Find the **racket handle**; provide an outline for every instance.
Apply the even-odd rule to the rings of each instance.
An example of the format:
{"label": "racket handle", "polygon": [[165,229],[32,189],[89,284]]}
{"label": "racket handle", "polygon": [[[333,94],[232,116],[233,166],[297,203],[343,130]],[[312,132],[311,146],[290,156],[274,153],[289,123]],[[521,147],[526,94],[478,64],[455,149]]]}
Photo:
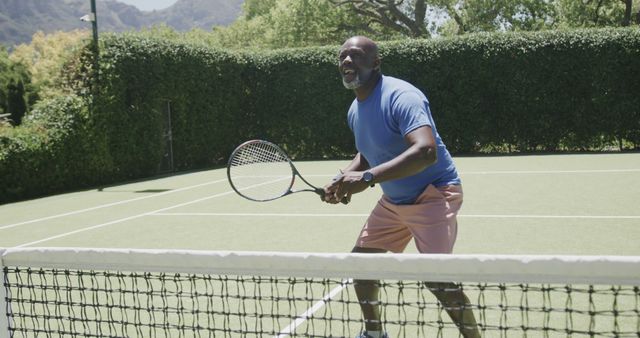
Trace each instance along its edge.
{"label": "racket handle", "polygon": [[[350,197],[345,196],[341,199],[341,203],[347,205],[350,201]],[[334,181],[338,179],[344,174],[343,170],[339,169],[338,175],[334,178]]]}
{"label": "racket handle", "polygon": [[[325,194],[323,189],[319,188],[318,187],[315,191],[320,197],[321,201],[325,202],[324,198]],[[347,205],[350,201],[350,200],[351,199],[346,196],[344,196],[340,202],[343,204]]]}

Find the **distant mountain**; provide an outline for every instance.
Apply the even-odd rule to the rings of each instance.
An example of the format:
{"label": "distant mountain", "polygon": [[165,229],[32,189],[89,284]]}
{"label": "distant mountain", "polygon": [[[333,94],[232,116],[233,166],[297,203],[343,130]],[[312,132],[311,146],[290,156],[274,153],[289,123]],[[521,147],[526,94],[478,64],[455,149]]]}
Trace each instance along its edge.
{"label": "distant mountain", "polygon": [[[98,31],[108,31],[115,32],[133,29],[164,23],[182,32],[196,27],[209,30],[214,26],[231,24],[240,14],[243,0],[179,0],[173,5],[165,9],[148,12],[141,11],[135,7],[113,0],[97,0]],[[11,46],[22,43],[28,43],[35,32],[40,31],[49,32],[91,28],[90,23],[80,21],[80,17],[90,13],[90,0],[0,0],[0,43],[6,46]]]}

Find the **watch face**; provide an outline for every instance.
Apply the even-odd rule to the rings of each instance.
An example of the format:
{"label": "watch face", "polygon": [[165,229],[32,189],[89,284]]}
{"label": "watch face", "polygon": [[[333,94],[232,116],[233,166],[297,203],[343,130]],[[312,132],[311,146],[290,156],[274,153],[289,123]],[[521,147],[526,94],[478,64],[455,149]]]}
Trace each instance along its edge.
{"label": "watch face", "polygon": [[363,174],[363,178],[365,182],[372,182],[373,180],[373,175],[372,173],[367,171]]}

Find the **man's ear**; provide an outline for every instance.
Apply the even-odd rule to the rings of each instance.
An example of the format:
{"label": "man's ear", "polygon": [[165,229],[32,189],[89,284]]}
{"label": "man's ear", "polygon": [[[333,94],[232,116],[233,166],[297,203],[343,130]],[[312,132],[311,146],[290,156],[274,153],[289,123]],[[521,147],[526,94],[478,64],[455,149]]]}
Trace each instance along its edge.
{"label": "man's ear", "polygon": [[380,70],[381,66],[381,59],[378,57],[376,57],[374,61],[374,69],[378,71]]}

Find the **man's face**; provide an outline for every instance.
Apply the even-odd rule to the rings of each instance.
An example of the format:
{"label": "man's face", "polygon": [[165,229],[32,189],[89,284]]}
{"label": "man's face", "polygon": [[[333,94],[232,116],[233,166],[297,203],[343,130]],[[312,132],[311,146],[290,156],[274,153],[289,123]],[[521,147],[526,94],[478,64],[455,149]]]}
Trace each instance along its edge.
{"label": "man's face", "polygon": [[369,53],[363,48],[356,43],[353,43],[349,41],[343,45],[339,53],[339,70],[342,77],[343,85],[348,89],[355,89],[360,87],[371,79],[374,70],[376,66],[375,57]]}

